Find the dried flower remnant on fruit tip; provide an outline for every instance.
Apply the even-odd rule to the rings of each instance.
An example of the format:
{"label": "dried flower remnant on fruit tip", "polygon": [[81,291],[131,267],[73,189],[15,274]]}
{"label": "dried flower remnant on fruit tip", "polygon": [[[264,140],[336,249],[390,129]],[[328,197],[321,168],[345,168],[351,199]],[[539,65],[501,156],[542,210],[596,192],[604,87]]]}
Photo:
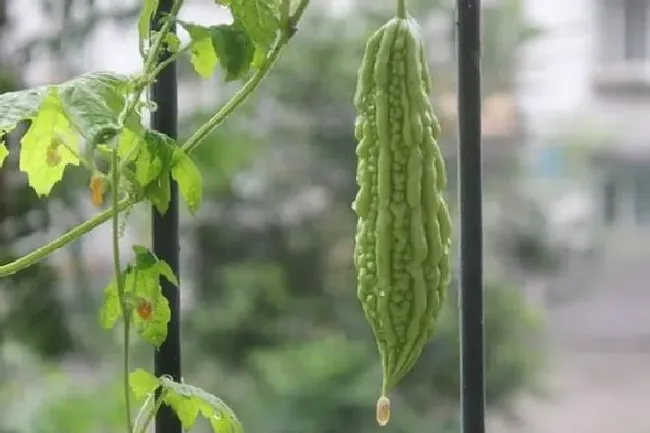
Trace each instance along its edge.
{"label": "dried flower remnant on fruit tip", "polygon": [[390,417],[390,401],[386,396],[382,396],[377,400],[376,413],[376,417],[377,421],[380,426],[384,426],[388,424]]}
{"label": "dried flower remnant on fruit tip", "polygon": [[99,175],[92,175],[89,186],[91,194],[91,200],[94,206],[101,206],[104,200],[105,184],[105,180],[103,176]]}

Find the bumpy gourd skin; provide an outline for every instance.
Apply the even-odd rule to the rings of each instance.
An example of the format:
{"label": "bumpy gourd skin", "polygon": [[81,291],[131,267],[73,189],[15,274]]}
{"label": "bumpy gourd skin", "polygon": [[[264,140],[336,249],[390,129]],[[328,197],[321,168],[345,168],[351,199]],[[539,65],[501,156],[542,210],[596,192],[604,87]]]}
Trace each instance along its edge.
{"label": "bumpy gourd skin", "polygon": [[373,34],[368,41],[358,76],[357,92],[354,101],[357,112],[355,127],[358,163],[356,179],[359,190],[352,206],[358,217],[354,256],[358,280],[357,293],[377,341],[383,369],[382,399],[412,369],[424,346],[432,336],[450,277],[451,220],[442,193],[446,186],[446,172],[442,155],[436,142],[440,129],[429,99],[431,84],[418,24],[411,17],[404,19],[394,18]]}

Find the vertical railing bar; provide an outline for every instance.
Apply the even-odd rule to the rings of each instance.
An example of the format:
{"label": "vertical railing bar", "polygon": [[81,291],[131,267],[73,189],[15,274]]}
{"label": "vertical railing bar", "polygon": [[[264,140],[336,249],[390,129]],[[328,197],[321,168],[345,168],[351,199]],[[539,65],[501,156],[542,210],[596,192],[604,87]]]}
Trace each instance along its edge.
{"label": "vertical railing bar", "polygon": [[480,65],[481,61],[480,34],[481,4],[480,0],[457,0],[456,8],[457,20],[458,108],[460,211],[461,226],[460,235],[460,308],[461,350],[461,432],[466,433],[485,433],[484,325],[483,292],[483,251],[481,125],[481,76]]}
{"label": "vertical railing bar", "polygon": [[[154,355],[155,376],[170,375],[176,382],[181,380],[180,304],[179,289],[165,279],[161,278],[162,293],[168,300],[171,312],[167,338]],[[179,277],[179,216],[177,183],[171,180],[171,199],[168,210],[164,215],[160,215],[154,206],[152,209],[152,235],[153,251],[158,258],[167,262],[176,276]],[[178,133],[178,103],[176,62],[167,66],[159,75],[151,90],[151,98],[157,108],[151,115],[152,128],[176,140]],[[164,404],[155,417],[155,433],[182,433],[181,423],[173,411]],[[172,10],[175,0],[160,0],[152,24],[152,30],[159,30],[161,18]],[[170,54],[165,51],[162,60]],[[170,31],[175,33],[176,29],[173,25]]]}

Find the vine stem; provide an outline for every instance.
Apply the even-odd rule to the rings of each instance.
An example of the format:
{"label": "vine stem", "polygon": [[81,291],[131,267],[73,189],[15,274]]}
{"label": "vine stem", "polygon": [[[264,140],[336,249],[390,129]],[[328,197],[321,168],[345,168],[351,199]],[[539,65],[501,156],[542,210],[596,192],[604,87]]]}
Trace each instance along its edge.
{"label": "vine stem", "polygon": [[160,395],[155,404],[155,405],[149,413],[145,421],[142,426],[138,431],[138,433],[146,433],[157,412],[159,411],[164,401],[165,389],[160,394]]}
{"label": "vine stem", "polygon": [[260,68],[221,109],[204,124],[199,128],[195,132],[181,147],[184,152],[189,153],[192,151],[208,136],[240,105],[245,102],[266,76],[272,68],[286,45],[293,36],[296,30],[295,26],[302,16],[310,0],[301,0],[292,16],[288,16],[281,35],[274,45],[267,57],[265,62]]}
{"label": "vine stem", "polygon": [[[309,0],[301,0],[294,12],[287,20],[285,27],[262,66],[222,108],[207,122],[194,133],[182,146],[182,150],[189,154],[230,114],[240,105],[247,100],[250,95],[259,85],[275,63],[280,54],[295,32],[295,27],[302,17],[309,3]],[[120,201],[116,209],[110,208],[100,213],[58,237],[54,240],[11,262],[0,266],[0,278],[14,274],[38,262],[49,255],[86,234],[113,217],[115,213],[123,212],[144,199],[138,196],[132,196]],[[132,104],[134,108],[137,101]]]}
{"label": "vine stem", "polygon": [[[145,60],[144,59],[143,74],[145,79],[139,82],[133,95],[129,102],[125,106],[119,117],[119,124],[123,126],[130,114],[135,108],[144,90],[160,71],[156,66],[156,62],[159,58],[164,39],[172,24],[171,19],[164,22],[160,30],[156,35]],[[172,17],[176,16],[182,7],[184,0],[177,0],[174,4],[173,8],[170,13]]]}
{"label": "vine stem", "polygon": [[[0,278],[11,275],[36,263],[57,250],[79,238],[109,220],[113,215],[114,209],[110,208],[79,225],[65,233],[51,242],[9,263],[0,266]],[[132,206],[140,200],[135,197],[130,197],[120,201],[117,207],[117,211],[121,212]]]}
{"label": "vine stem", "polygon": [[397,0],[397,17],[401,19],[406,19],[407,15],[406,0]]}
{"label": "vine stem", "polygon": [[145,413],[149,412],[148,410],[152,402],[155,401],[155,395],[153,394],[149,394],[144,402],[141,406],[139,411],[135,418],[134,423],[134,433],[141,430],[137,427],[141,425],[141,421],[145,414]]}
{"label": "vine stem", "polygon": [[117,209],[119,205],[119,161],[117,149],[113,149],[111,161],[113,210],[112,214],[113,230],[112,236],[113,244],[113,255],[114,269],[118,295],[123,315],[124,323],[123,329],[124,333],[123,337],[124,341],[123,362],[123,374],[125,398],[125,413],[127,433],[133,433],[133,424],[130,401],[129,370],[130,347],[129,343],[130,331],[130,309],[127,304],[124,283],[122,276],[120,260],[119,237],[119,212]]}
{"label": "vine stem", "polygon": [[158,64],[153,70],[150,75],[154,77],[158,76],[168,65],[176,61],[181,55],[190,51],[191,49],[191,43],[181,48],[166,59]]}

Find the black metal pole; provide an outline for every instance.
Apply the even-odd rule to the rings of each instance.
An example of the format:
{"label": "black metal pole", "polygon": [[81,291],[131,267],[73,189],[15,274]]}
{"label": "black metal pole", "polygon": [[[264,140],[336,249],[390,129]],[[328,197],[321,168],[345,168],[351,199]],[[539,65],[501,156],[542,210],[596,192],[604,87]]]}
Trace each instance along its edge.
{"label": "black metal pole", "polygon": [[[163,294],[168,300],[171,311],[171,319],[169,323],[167,339],[154,354],[155,376],[170,375],[176,382],[181,380],[180,305],[179,289],[162,277],[160,282]],[[167,262],[177,277],[179,276],[179,221],[177,184],[171,180],[171,199],[168,210],[165,215],[160,215],[154,206],[152,209],[152,234],[153,250],[158,258]],[[178,105],[176,63],[171,63],[161,73],[152,87],[152,99],[158,108],[151,116],[152,128],[175,139],[178,133]],[[181,423],[173,411],[164,404],[156,415],[155,426],[155,433],[182,433]],[[158,31],[160,24],[160,18],[172,9],[175,0],[160,0],[151,28]],[[163,52],[163,61],[170,53]],[[175,33],[175,26],[170,30]]]}
{"label": "black metal pole", "polygon": [[485,433],[484,326],[483,296],[482,181],[481,134],[481,95],[480,0],[457,0],[456,10],[457,16],[458,105],[460,209],[461,229],[460,321],[461,337],[461,432],[466,433]]}

